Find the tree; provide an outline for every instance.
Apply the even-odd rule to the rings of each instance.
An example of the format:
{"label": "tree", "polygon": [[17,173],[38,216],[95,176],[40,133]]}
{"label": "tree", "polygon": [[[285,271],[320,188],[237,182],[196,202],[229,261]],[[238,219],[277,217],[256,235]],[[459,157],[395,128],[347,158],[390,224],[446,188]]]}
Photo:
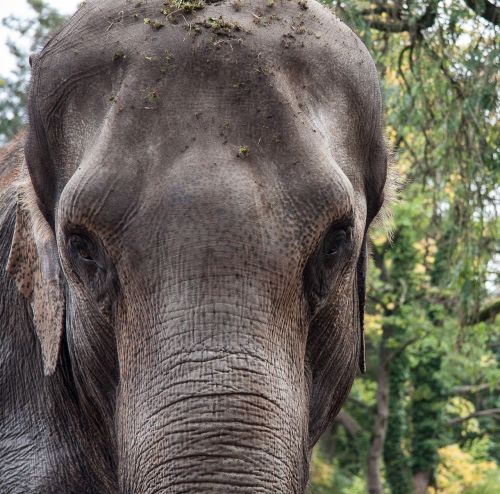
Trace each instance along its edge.
{"label": "tree", "polygon": [[2,25],[6,28],[30,41],[26,48],[11,40],[7,41],[10,53],[17,59],[17,67],[12,74],[0,74],[0,145],[14,136],[22,127],[25,123],[25,108],[27,96],[27,90],[29,79],[29,57],[31,53],[39,50],[51,32],[61,24],[65,18],[43,0],[26,0],[31,10],[30,15],[22,19],[12,16],[2,19]]}

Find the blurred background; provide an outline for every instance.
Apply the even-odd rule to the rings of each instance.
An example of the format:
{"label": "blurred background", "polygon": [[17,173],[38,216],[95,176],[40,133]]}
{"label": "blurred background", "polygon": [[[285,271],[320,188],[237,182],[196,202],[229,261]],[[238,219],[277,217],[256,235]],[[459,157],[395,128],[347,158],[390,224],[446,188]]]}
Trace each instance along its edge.
{"label": "blurred background", "polygon": [[[388,138],[395,151],[403,187],[394,209],[392,243],[382,228],[373,232],[366,321],[368,370],[358,378],[342,412],[314,450],[310,494],[496,494],[500,492],[500,322],[500,242],[498,233],[500,198],[500,85],[500,2],[492,0],[425,0],[351,1],[327,3],[330,8],[359,34],[374,57],[379,71],[385,101]],[[48,34],[76,9],[79,2],[72,0],[0,1],[0,144],[6,142],[26,124],[25,109],[29,54],[40,49]]]}

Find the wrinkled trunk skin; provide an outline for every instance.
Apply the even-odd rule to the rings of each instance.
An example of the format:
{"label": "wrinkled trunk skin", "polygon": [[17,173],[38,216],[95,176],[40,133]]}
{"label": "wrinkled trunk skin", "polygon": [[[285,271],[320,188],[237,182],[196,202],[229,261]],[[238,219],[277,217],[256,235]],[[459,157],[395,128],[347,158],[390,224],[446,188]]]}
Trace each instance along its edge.
{"label": "wrinkled trunk skin", "polygon": [[[121,493],[182,492],[303,493],[307,482],[307,429],[308,419],[304,363],[291,357],[293,345],[278,342],[286,333],[286,328],[279,328],[263,310],[241,308],[228,294],[224,303],[215,301],[183,310],[170,307],[149,326],[152,330],[137,329],[133,331],[136,351],[132,356],[127,349],[121,354],[122,370],[117,405],[120,468],[119,473]],[[170,300],[174,297],[171,293],[161,299]],[[214,292],[205,285],[204,293]],[[124,349],[133,347],[125,344]]]}
{"label": "wrinkled trunk skin", "polygon": [[[297,492],[303,483],[301,458],[288,457],[296,451],[300,451],[300,437],[293,437],[285,431],[288,426],[297,431],[297,425],[273,397],[266,397],[261,390],[252,390],[250,380],[255,371],[239,372],[234,378],[235,384],[210,385],[219,391],[208,391],[206,381],[216,375],[232,372],[231,368],[242,364],[250,368],[250,363],[236,357],[229,356],[203,372],[198,366],[180,366],[179,374],[186,377],[193,373],[199,375],[190,382],[191,397],[184,391],[159,400],[156,406],[147,400],[149,413],[136,415],[138,404],[124,414],[122,427],[136,429],[136,441],[121,445],[125,470],[121,471],[123,492],[240,492]],[[179,384],[172,382],[171,386],[174,390]],[[129,433],[122,436],[128,439]]]}
{"label": "wrinkled trunk skin", "polygon": [[[298,408],[303,408],[304,396],[299,396],[286,379],[287,369],[281,369],[259,355],[237,354],[230,349],[216,349],[193,352],[180,363],[178,354],[162,365],[153,389],[135,393],[141,382],[125,381],[120,391],[119,401],[121,437],[126,439],[120,446],[122,457],[122,492],[247,492],[297,492],[304,483],[303,456],[293,457],[294,453],[302,450],[304,437],[306,432],[304,422],[294,415]],[[147,369],[137,370],[137,378],[147,374]]]}

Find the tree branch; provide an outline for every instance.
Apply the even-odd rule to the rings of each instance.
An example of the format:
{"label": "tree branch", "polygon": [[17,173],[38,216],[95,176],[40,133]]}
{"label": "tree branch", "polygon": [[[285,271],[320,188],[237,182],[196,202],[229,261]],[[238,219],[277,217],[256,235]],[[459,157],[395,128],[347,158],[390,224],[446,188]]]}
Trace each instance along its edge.
{"label": "tree branch", "polygon": [[473,394],[478,393],[481,391],[489,389],[493,390],[498,389],[499,383],[482,383],[484,384],[469,385],[465,385],[459,386],[452,388],[448,395],[448,396],[452,396],[458,394]]}
{"label": "tree branch", "polygon": [[500,415],[500,408],[495,408],[491,409],[487,409],[478,411],[464,417],[460,417],[448,420],[446,425],[455,425],[476,417],[493,416]]}
{"label": "tree branch", "polygon": [[342,425],[349,434],[349,435],[354,436],[361,430],[361,427],[357,421],[345,411],[341,410],[333,421],[341,425]]}
{"label": "tree branch", "polygon": [[408,23],[404,21],[398,22],[386,22],[372,18],[369,18],[367,21],[370,27],[377,30],[386,32],[395,33],[405,32],[410,30]]}
{"label": "tree branch", "polygon": [[398,72],[406,88],[408,94],[411,94],[411,89],[409,84],[405,76],[403,66],[403,61],[406,51],[410,51],[410,58],[411,56],[411,52],[413,48],[413,44],[412,44],[405,46],[401,51],[398,58]]}
{"label": "tree branch", "polygon": [[500,312],[500,298],[498,298],[489,303],[479,310],[478,314],[471,318],[467,323],[471,325],[481,322],[489,321],[493,321]]}
{"label": "tree branch", "polygon": [[354,396],[350,396],[346,399],[349,401],[361,407],[370,412],[374,412],[376,408],[376,406],[374,405],[369,405],[358,399],[353,397]]}
{"label": "tree branch", "polygon": [[465,0],[465,2],[469,8],[473,10],[477,14],[482,17],[486,20],[496,25],[500,25],[500,7],[495,6],[494,4],[487,0]]}
{"label": "tree branch", "polygon": [[383,365],[387,365],[389,363],[396,357],[402,353],[406,348],[419,340],[424,337],[428,332],[424,333],[424,334],[416,336],[415,337],[408,340],[389,354],[388,354],[383,362]]}

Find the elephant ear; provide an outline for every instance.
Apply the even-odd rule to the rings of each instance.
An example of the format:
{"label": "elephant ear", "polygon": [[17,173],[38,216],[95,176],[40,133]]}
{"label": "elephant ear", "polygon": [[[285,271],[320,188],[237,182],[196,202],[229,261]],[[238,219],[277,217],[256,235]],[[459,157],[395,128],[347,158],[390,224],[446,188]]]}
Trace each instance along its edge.
{"label": "elephant ear", "polygon": [[[64,291],[55,234],[38,207],[36,197],[30,179],[28,178],[19,182],[18,191],[15,229],[7,266],[7,270],[13,278],[21,294],[30,301],[32,309],[35,329],[41,346],[44,372],[46,376],[53,374],[56,368],[64,325]],[[29,176],[24,165],[21,175]]]}

